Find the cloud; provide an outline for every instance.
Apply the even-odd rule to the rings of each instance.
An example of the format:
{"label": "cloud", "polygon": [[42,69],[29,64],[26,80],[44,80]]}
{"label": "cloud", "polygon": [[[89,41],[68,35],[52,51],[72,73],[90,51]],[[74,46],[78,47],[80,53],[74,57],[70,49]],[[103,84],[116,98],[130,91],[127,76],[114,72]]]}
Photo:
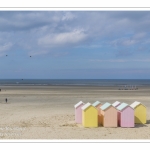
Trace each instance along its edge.
{"label": "cloud", "polygon": [[126,62],[126,60],[120,59],[110,59],[106,60],[100,59],[94,59],[96,60],[91,59],[90,61],[95,62]]}
{"label": "cloud", "polygon": [[3,52],[7,51],[11,48],[13,44],[10,42],[9,43],[5,43],[5,44],[0,46],[0,52]]}
{"label": "cloud", "polygon": [[[123,56],[127,57],[131,54],[135,54],[139,52],[137,47],[141,45],[146,48],[150,42],[150,37],[148,34],[150,30],[150,12],[148,11],[84,11],[7,11],[0,11],[0,38],[4,38],[6,40],[2,44],[11,42],[17,49],[18,45],[20,49],[26,49],[28,53],[33,53],[37,55],[46,54],[57,49],[57,53],[64,50],[62,48],[68,48],[73,47],[80,48],[84,47],[85,48],[96,49],[106,47],[113,53],[118,57]],[[2,45],[0,49],[4,49]]]}
{"label": "cloud", "polygon": [[115,47],[118,47],[126,43],[125,41],[129,41],[129,39],[122,38],[120,39],[121,38],[110,41],[110,44]]}
{"label": "cloud", "polygon": [[36,50],[38,51],[30,51],[29,54],[33,56],[39,55],[48,54],[49,51],[47,50],[40,50],[42,51]]}
{"label": "cloud", "polygon": [[144,40],[144,44],[149,44],[150,42],[150,38],[148,38]]}
{"label": "cloud", "polygon": [[132,62],[150,62],[150,59],[133,59],[129,60],[125,59],[91,59],[88,61],[95,62],[108,62],[113,63],[111,62],[115,63],[115,62],[119,63]]}
{"label": "cloud", "polygon": [[131,36],[127,37],[126,36],[116,39],[114,39],[111,41],[110,42],[111,45],[116,47],[123,46],[129,46],[134,45],[139,43],[143,43],[146,41],[142,39],[146,36],[146,33],[137,33],[139,34],[135,34]]}
{"label": "cloud", "polygon": [[6,54],[6,52],[10,50],[13,45],[10,41],[9,43],[6,43],[2,45],[0,45],[0,56],[2,56]]}
{"label": "cloud", "polygon": [[43,11],[34,12],[18,11],[20,12],[14,11],[10,12],[0,12],[0,23],[1,21],[0,27],[0,31],[10,32],[11,31],[15,31],[15,32],[19,31],[23,31],[30,30],[38,28],[55,23],[55,22],[59,22],[61,20],[61,16],[60,15],[56,16],[54,14],[56,13],[52,12],[52,13],[48,11],[47,12]]}
{"label": "cloud", "polygon": [[71,32],[67,32],[55,34],[50,34],[43,37],[39,39],[38,38],[38,43],[40,46],[47,47],[57,47],[67,45],[73,44],[77,44],[80,43],[80,42],[85,40],[87,36],[82,30],[75,30]]}
{"label": "cloud", "polygon": [[122,42],[121,44],[125,46],[128,46],[136,44],[138,42],[136,40],[132,40],[128,39],[123,41]]}
{"label": "cloud", "polygon": [[141,39],[145,37],[146,35],[146,33],[145,32],[141,32],[136,34],[133,36],[133,39]]}
{"label": "cloud", "polygon": [[63,21],[70,20],[74,19],[76,17],[73,13],[69,12],[66,12],[62,18]]}

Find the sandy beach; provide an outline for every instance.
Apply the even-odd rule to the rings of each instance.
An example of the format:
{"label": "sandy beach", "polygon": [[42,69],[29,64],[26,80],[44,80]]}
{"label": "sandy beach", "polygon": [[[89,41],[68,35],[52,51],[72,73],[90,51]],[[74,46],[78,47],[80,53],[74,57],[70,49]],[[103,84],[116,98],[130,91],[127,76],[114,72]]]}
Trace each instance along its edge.
{"label": "sandy beach", "polygon": [[[118,87],[114,87],[78,86],[0,86],[1,90],[0,95],[0,139],[46,139],[50,140],[57,139],[97,139],[101,140],[106,139],[145,139],[150,139],[150,87],[141,87],[137,90],[118,90]],[[129,104],[133,103],[135,101],[139,101],[143,103],[147,108],[147,124],[143,125],[135,125],[135,128],[106,128],[102,127],[94,128],[85,128],[81,125],[75,123],[74,114],[74,105],[80,101],[93,103],[98,100],[103,103],[108,102],[112,103],[116,101],[125,102]],[[9,99],[8,100],[8,104],[5,103],[5,98]]]}

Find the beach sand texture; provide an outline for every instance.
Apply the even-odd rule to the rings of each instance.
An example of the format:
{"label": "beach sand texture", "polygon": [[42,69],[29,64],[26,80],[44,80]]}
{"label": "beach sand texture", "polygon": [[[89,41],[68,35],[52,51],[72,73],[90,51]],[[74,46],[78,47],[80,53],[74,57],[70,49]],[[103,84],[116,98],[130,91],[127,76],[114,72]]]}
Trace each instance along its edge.
{"label": "beach sand texture", "polygon": [[[108,139],[150,139],[150,87],[141,87],[137,90],[118,90],[118,87],[114,87],[78,86],[1,86],[2,91],[0,93],[0,139],[51,139],[49,140],[58,139],[101,139],[99,140]],[[116,101],[124,102],[130,104],[135,101],[139,101],[143,103],[147,108],[147,124],[143,125],[135,125],[135,128],[107,128],[103,127],[93,128],[85,128],[81,125],[75,123],[74,109],[74,105],[80,101],[93,103],[98,100],[103,103],[107,102],[112,103]],[[8,104],[5,103],[5,98],[9,99],[8,100]]]}

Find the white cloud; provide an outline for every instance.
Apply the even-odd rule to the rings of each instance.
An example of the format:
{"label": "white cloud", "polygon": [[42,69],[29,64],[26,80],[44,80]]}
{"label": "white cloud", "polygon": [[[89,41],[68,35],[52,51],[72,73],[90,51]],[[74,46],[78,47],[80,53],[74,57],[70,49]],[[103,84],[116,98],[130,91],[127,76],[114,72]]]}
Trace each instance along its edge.
{"label": "white cloud", "polygon": [[10,41],[9,43],[7,43],[3,45],[0,46],[0,52],[4,52],[9,50],[12,46],[13,45]]}
{"label": "white cloud", "polygon": [[[0,37],[5,38],[6,42],[12,41],[12,43],[18,43],[14,46],[20,46],[19,49],[26,49],[31,53],[35,52],[37,54],[46,54],[51,51],[51,47],[52,49],[58,48],[61,52],[63,47],[73,47],[80,48],[84,47],[91,48],[95,48],[111,46],[115,53],[117,54],[116,49],[114,50],[114,47],[122,52],[123,51],[132,51],[133,46],[137,46],[138,44],[149,45],[150,39],[148,34],[150,29],[148,25],[149,23],[148,19],[150,15],[149,12],[114,12],[102,11],[104,12],[96,11],[79,12],[77,11],[42,11],[32,11],[30,12],[1,12],[0,15]],[[1,52],[4,48],[4,44],[2,43],[3,46],[0,46]],[[120,53],[123,57],[126,53]],[[10,35],[6,35],[7,32]],[[144,17],[147,16],[147,18]]]}
{"label": "white cloud", "polygon": [[[9,43],[4,43],[6,44],[0,45],[0,57],[4,55],[5,55],[6,52],[10,50],[13,45],[10,41]],[[1,44],[1,41],[0,43]]]}
{"label": "white cloud", "polygon": [[46,50],[40,50],[42,51],[36,50],[38,51],[31,51],[30,50],[29,55],[33,56],[46,54],[50,51]]}
{"label": "white cloud", "polygon": [[121,63],[128,62],[150,62],[150,59],[134,59],[130,60],[124,59],[105,59],[107,60],[99,59],[92,59],[88,61],[95,62],[112,62],[110,63],[115,62]]}
{"label": "white cloud", "polygon": [[65,13],[65,14],[62,18],[63,21],[67,20],[71,20],[75,18],[75,15],[73,13],[69,12]]}
{"label": "white cloud", "polygon": [[116,47],[123,46],[130,46],[135,44],[139,42],[138,40],[124,37],[121,38],[117,39],[116,39],[112,41],[110,41],[110,44]]}
{"label": "white cloud", "polygon": [[61,33],[50,34],[38,39],[38,43],[40,46],[47,47],[57,47],[71,44],[75,44],[79,43],[84,40],[86,39],[87,35],[81,30],[75,30],[71,32],[67,32]]}
{"label": "white cloud", "polygon": [[133,39],[140,39],[145,37],[146,35],[146,33],[145,32],[141,32],[136,34],[133,36]]}
{"label": "white cloud", "polygon": [[142,43],[146,44],[150,44],[150,38],[149,38],[145,39],[146,40]]}
{"label": "white cloud", "polygon": [[137,43],[137,42],[138,41],[134,40],[127,39],[123,41],[122,42],[121,44],[125,46],[128,46],[133,45]]}
{"label": "white cloud", "polygon": [[126,60],[122,59],[107,59],[109,60],[96,59],[93,60],[92,58],[90,61],[97,62],[126,62]]}

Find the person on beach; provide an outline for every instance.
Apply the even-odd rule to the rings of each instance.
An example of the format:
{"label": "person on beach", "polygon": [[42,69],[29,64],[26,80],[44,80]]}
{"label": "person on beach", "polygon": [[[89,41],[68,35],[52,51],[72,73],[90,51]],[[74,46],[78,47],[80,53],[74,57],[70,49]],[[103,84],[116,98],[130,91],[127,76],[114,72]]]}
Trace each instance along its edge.
{"label": "person on beach", "polygon": [[5,100],[7,104],[7,97]]}

